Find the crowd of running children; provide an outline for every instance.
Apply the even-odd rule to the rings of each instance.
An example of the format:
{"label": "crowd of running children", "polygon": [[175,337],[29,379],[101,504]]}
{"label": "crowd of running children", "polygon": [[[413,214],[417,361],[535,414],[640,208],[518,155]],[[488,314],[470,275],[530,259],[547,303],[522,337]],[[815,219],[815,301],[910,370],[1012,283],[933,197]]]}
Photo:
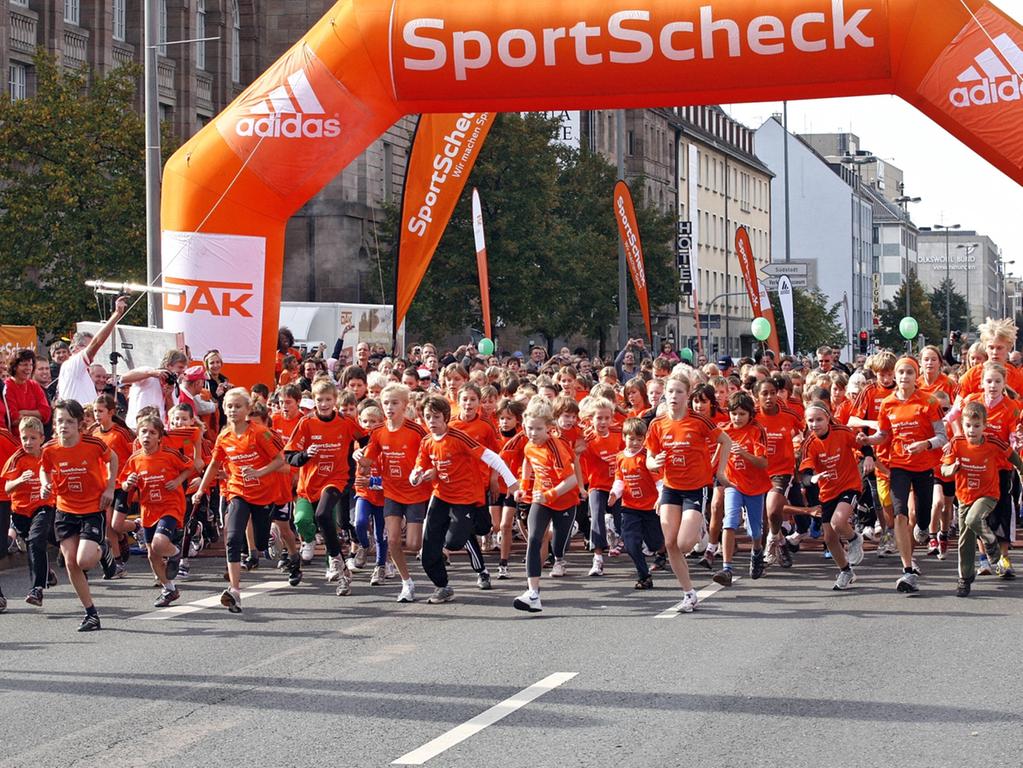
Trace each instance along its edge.
{"label": "crowd of running children", "polygon": [[[626,553],[635,565],[637,591],[654,587],[651,570],[672,570],[683,595],[676,610],[691,613],[699,603],[689,564],[709,570],[720,585],[733,584],[741,527],[748,537],[750,579],[760,579],[769,565],[787,569],[805,537],[821,537],[837,571],[835,591],[851,586],[867,540],[876,541],[878,555],[899,557],[898,592],[918,592],[920,575],[913,549],[944,560],[952,538],[958,544],[958,596],[967,597],[977,574],[1015,575],[1008,555],[1015,528],[1013,498],[1019,487],[1023,371],[1007,362],[1017,337],[1011,320],[987,320],[966,364],[953,370],[936,347],[926,347],[915,357],[880,351],[850,375],[832,367],[832,351],[820,349],[817,370],[780,370],[767,356],[759,363],[690,366],[666,352],[653,361],[638,343],[590,380],[592,360],[577,366],[513,357],[502,363],[473,356],[445,363],[431,346],[413,349],[414,361],[373,358],[360,346],[357,364],[334,369],[315,357],[302,362],[283,336],[276,387],[233,388],[223,375],[217,350],[190,368],[184,355],[170,352],[163,368],[127,373],[129,425],[120,415],[116,391],[88,401],[4,398],[10,431],[0,429],[0,524],[26,553],[33,586],[24,601],[42,607],[45,590],[58,582],[46,548],[52,542],[86,613],[79,631],[100,629],[88,573],[100,567],[104,580],[123,577],[132,545],[144,550],[164,608],[175,602],[202,543],[224,538],[227,564],[221,604],[234,613],[241,612],[241,575],[269,555],[296,587],[313,567],[318,542],[326,549],[325,578],[341,597],[352,593],[354,573],[371,569],[370,586],[400,577],[399,603],[417,600],[410,562],[415,556],[433,588],[428,603],[450,602],[449,556],[464,549],[481,589],[492,588],[487,559],[497,559],[496,579],[519,577],[511,555],[514,537],[525,536],[525,591],[513,600],[515,609],[539,613],[541,575],[567,576],[566,551],[576,531],[592,555],[589,577],[602,577],[606,558]],[[12,366],[29,375],[36,358],[28,349],[16,354]],[[146,389],[158,399],[142,406]]]}

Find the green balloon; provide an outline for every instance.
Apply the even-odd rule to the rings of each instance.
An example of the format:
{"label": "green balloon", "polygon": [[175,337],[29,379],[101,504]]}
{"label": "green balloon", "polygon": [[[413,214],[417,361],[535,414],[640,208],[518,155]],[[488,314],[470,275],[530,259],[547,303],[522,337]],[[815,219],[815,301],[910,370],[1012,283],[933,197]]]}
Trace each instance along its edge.
{"label": "green balloon", "polygon": [[771,335],[771,328],[770,323],[766,318],[758,317],[753,320],[751,324],[751,328],[754,338],[759,341],[764,341]]}
{"label": "green balloon", "polygon": [[905,340],[912,340],[918,335],[919,327],[917,320],[910,316],[902,318],[899,324],[899,331]]}
{"label": "green balloon", "polygon": [[680,358],[682,361],[690,363],[693,362],[694,357],[693,350],[687,347],[683,347],[679,352]]}
{"label": "green balloon", "polygon": [[494,342],[490,339],[485,337],[480,340],[478,347],[479,354],[490,355],[494,353],[495,347]]}

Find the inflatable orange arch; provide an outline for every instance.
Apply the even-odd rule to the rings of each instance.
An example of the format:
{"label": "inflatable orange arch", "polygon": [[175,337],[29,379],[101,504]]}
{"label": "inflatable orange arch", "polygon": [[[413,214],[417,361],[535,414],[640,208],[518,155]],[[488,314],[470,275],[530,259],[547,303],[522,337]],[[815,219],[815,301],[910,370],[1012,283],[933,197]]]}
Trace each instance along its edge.
{"label": "inflatable orange arch", "polygon": [[1023,70],[1023,30],[994,5],[965,0],[711,0],[690,3],[677,0],[572,0],[498,5],[429,0],[342,0],[221,114],[176,152],[165,167],[162,209],[163,284],[184,289],[182,295],[165,299],[165,327],[184,332],[194,354],[220,348],[234,382],[269,381],[275,354],[286,220],[402,115],[411,113],[616,108],[886,94],[898,94],[1012,178],[1023,181],[1023,112],[1020,81]]}

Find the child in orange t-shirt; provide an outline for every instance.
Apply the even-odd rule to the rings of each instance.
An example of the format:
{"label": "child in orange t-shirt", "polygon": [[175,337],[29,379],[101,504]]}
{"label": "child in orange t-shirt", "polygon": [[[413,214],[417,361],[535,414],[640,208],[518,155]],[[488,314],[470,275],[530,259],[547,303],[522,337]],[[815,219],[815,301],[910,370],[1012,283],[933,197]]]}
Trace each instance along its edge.
{"label": "child in orange t-shirt", "polygon": [[961,426],[964,436],[954,438],[944,458],[941,472],[944,478],[955,477],[957,497],[959,501],[959,579],[957,585],[957,597],[969,596],[976,572],[975,559],[978,539],[983,542],[988,556],[992,561],[997,562],[1002,558],[1000,543],[988,524],[988,517],[995,508],[1000,490],[999,467],[1005,462],[1011,463],[1018,473],[1023,471],[1023,463],[1018,454],[999,438],[986,434],[987,410],[981,402],[973,401],[963,406]]}
{"label": "child in orange t-shirt", "polygon": [[653,588],[653,582],[643,549],[644,542],[651,551],[660,552],[664,546],[663,532],[655,510],[658,498],[657,476],[647,468],[647,453],[643,445],[649,428],[643,419],[634,417],[626,420],[622,428],[625,449],[616,456],[615,479],[607,502],[611,505],[621,501],[621,527],[624,546],[635,566],[637,573],[635,588],[644,590]]}
{"label": "child in orange t-shirt", "polygon": [[[415,466],[409,478],[410,484],[415,488],[425,481],[433,484],[433,493],[427,510],[421,560],[422,566],[436,589],[427,601],[432,604],[448,602],[455,597],[449,583],[442,550],[455,551],[464,548],[469,537],[475,535],[474,515],[478,507],[479,485],[478,463],[482,462],[499,473],[512,491],[517,489],[517,481],[499,455],[481,445],[463,432],[448,428],[451,412],[450,403],[440,394],[425,397],[422,407],[422,416],[429,433],[422,440]],[[490,575],[484,570],[479,571],[478,586],[482,589],[490,589]]]}
{"label": "child in orange t-shirt", "polygon": [[[553,546],[556,567],[564,573],[564,557],[572,527],[577,496],[578,477],[574,468],[575,458],[574,453],[565,442],[550,435],[555,421],[550,403],[536,397],[528,406],[523,416],[523,427],[529,443],[525,446],[521,478],[522,489],[516,495],[517,499],[531,502],[528,515],[526,560],[527,572],[527,590],[513,601],[513,606],[518,610],[536,613],[542,610],[539,589],[543,543],[548,527],[553,524],[554,531]],[[605,421],[610,422],[612,414],[608,411]]]}
{"label": "child in orange t-shirt", "polygon": [[158,416],[147,416],[137,421],[138,439],[142,449],[129,456],[124,468],[125,472],[122,487],[126,494],[135,496],[140,510],[149,563],[162,587],[161,594],[154,603],[154,607],[166,607],[178,599],[180,594],[174,582],[175,574],[168,571],[168,562],[180,556],[181,534],[185,516],[185,493],[183,487],[194,471],[193,463],[181,453],[161,446],[161,441],[165,433],[164,425]]}
{"label": "child in orange t-shirt", "polygon": [[[42,498],[40,491],[40,481],[41,451],[44,440],[44,428],[42,422],[33,415],[19,419],[19,432],[21,447],[8,458],[3,469],[4,492],[10,495],[11,513],[11,525],[26,542],[28,550],[28,567],[34,583],[24,602],[38,607],[42,605],[43,592],[51,581],[55,586],[56,576],[49,568],[47,554],[48,535],[53,524],[54,511],[52,501]],[[8,433],[4,432],[4,442]]]}
{"label": "child in orange t-shirt", "polygon": [[746,530],[752,542],[750,577],[755,580],[761,578],[764,572],[764,554],[761,545],[765,495],[772,487],[768,473],[767,440],[765,429],[754,421],[756,410],[753,400],[747,393],[740,391],[728,396],[727,406],[730,422],[723,430],[732,441],[725,474],[731,486],[724,489],[724,516],[722,526],[722,569],[713,576],[714,582],[730,587],[733,579],[732,562],[736,547],[735,533],[740,521],[742,510],[746,512]]}
{"label": "child in orange t-shirt", "polygon": [[[620,527],[619,508],[609,503],[609,495],[614,482],[617,457],[623,446],[621,431],[611,430],[615,412],[614,402],[604,398],[591,398],[585,411],[592,428],[585,433],[585,447],[579,458],[588,493],[590,532],[590,543],[594,554],[589,576],[602,576],[604,567],[603,555],[611,542],[614,546],[610,554],[617,556],[620,551],[614,539]],[[610,513],[615,531],[607,531],[606,517]]]}
{"label": "child in orange t-shirt", "polygon": [[55,498],[56,510],[54,528],[71,582],[87,613],[77,631],[86,632],[101,629],[99,617],[92,600],[89,584],[85,572],[95,567],[103,557],[105,572],[114,561],[105,540],[106,519],[104,511],[112,503],[118,468],[117,456],[100,440],[83,433],[84,411],[82,405],[73,400],[58,400],[53,407],[55,439],[44,445],[41,457],[41,498]]}

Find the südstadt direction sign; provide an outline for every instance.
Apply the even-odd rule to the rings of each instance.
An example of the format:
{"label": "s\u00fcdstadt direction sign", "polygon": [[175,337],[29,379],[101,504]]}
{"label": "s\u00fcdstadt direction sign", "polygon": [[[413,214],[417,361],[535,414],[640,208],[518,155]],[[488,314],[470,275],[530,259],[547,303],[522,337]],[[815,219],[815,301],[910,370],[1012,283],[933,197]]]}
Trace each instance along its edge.
{"label": "s\u00fcdstadt direction sign", "polygon": [[808,265],[804,263],[796,263],[768,263],[761,268],[761,272],[767,276],[776,278],[784,275],[789,277],[793,282],[793,287],[797,286],[794,278],[801,277],[805,280],[808,275]]}

